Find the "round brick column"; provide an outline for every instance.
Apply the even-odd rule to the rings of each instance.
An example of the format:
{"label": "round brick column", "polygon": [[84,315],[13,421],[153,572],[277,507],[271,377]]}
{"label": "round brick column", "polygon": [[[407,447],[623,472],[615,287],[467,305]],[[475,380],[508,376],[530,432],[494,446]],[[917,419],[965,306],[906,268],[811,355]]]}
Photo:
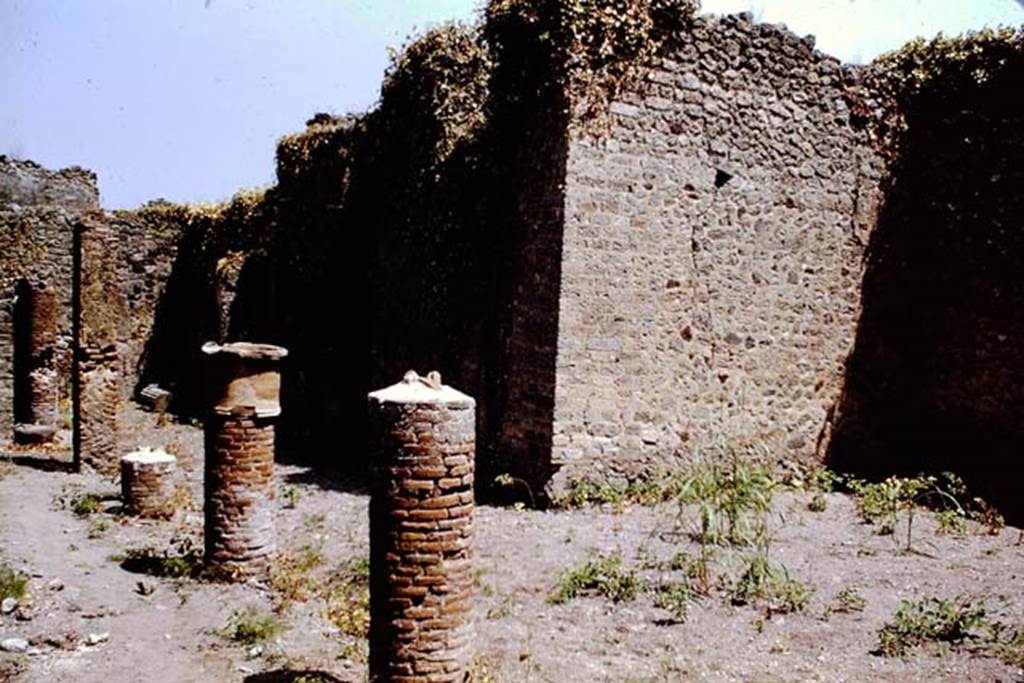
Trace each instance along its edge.
{"label": "round brick column", "polygon": [[274,420],[280,413],[279,395],[280,383],[279,361],[287,355],[287,349],[271,345],[239,342],[221,345],[208,343],[202,347],[209,360],[208,375],[213,396],[213,406],[205,424],[205,470],[204,474],[205,548],[206,562],[215,565],[231,564],[241,569],[262,565],[275,548],[274,532],[275,496],[272,479],[274,458]]}
{"label": "round brick column", "polygon": [[473,655],[472,589],[472,541],[474,504],[475,400],[441,383],[437,372],[424,379],[409,371],[401,383],[369,394],[369,418],[371,434],[370,573],[370,681],[463,681],[467,677]]}
{"label": "round brick column", "polygon": [[126,511],[131,514],[147,517],[170,517],[173,513],[173,497],[175,488],[176,458],[162,451],[145,449],[141,449],[121,457],[121,475],[122,497]]}

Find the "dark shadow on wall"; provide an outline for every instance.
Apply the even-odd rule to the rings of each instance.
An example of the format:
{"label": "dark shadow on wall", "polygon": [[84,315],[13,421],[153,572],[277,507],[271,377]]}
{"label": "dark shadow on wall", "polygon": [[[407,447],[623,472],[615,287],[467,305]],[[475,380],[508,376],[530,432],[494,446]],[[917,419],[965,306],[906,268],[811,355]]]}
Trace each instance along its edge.
{"label": "dark shadow on wall", "polygon": [[1024,79],[1019,58],[987,83],[918,96],[908,111],[908,127],[877,226],[869,244],[863,288],[863,311],[827,458],[833,467],[871,477],[949,470],[959,473],[971,488],[1001,509],[1008,519],[1024,519],[1024,501],[1019,492],[1024,450],[1024,205],[1024,113],[1014,96]]}
{"label": "dark shadow on wall", "polygon": [[13,374],[14,378],[13,389],[13,415],[16,423],[31,422],[31,387],[29,379],[29,373],[31,369],[31,337],[32,313],[31,309],[32,289],[28,280],[20,279],[14,285],[15,299],[13,314]]}
{"label": "dark shadow on wall", "polygon": [[177,254],[164,289],[156,306],[152,331],[138,360],[136,393],[149,384],[157,384],[173,393],[172,412],[181,417],[201,418],[204,393],[201,345],[216,337],[218,314],[213,284],[210,275],[212,268],[202,246],[203,236],[200,231],[183,230],[177,245]]}

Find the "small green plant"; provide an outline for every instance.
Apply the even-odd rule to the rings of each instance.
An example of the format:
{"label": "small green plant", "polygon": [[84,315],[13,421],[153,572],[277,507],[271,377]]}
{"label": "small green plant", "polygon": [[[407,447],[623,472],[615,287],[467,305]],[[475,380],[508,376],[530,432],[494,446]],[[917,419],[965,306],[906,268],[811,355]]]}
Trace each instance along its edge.
{"label": "small green plant", "polygon": [[168,578],[198,578],[202,573],[203,568],[201,554],[196,551],[191,551],[181,554],[172,554],[168,552],[159,552],[151,548],[136,548],[127,550],[123,555],[117,557],[123,557],[120,563],[125,570],[157,577]]}
{"label": "small green plant", "polygon": [[271,612],[251,606],[233,612],[221,634],[228,639],[246,645],[252,645],[270,640],[280,632],[282,625],[278,617]]}
{"label": "small green plant", "polygon": [[599,594],[616,602],[632,600],[639,593],[640,583],[633,572],[623,569],[621,554],[603,555],[588,561],[581,566],[563,571],[558,580],[555,591],[548,599],[551,604],[561,604],[586,594]]}
{"label": "small green plant", "polygon": [[607,483],[596,483],[589,481],[578,481],[573,484],[566,493],[556,499],[555,503],[556,507],[569,508],[580,508],[590,505],[610,505],[616,513],[624,510],[629,500],[629,490],[625,487],[615,485]]}
{"label": "small green plant", "polygon": [[70,500],[70,510],[78,517],[84,518],[101,511],[102,507],[102,499],[99,495],[90,493],[77,495]]}
{"label": "small green plant", "polygon": [[655,605],[670,612],[674,620],[679,623],[685,622],[688,616],[689,605],[695,596],[688,582],[674,582],[676,583],[665,584],[660,586],[655,598]]}
{"label": "small green plant", "polygon": [[857,589],[851,586],[843,589],[836,595],[832,602],[827,608],[827,613],[853,613],[863,611],[867,605],[867,601],[860,593]]}
{"label": "small green plant", "polygon": [[296,508],[301,496],[300,489],[294,485],[287,485],[282,490],[282,494],[286,502],[285,507],[289,509],[293,509]]}
{"label": "small green plant", "polygon": [[8,598],[19,599],[25,598],[29,577],[12,569],[8,564],[0,562],[0,601]]}
{"label": "small green plant", "polygon": [[682,515],[687,504],[698,504],[698,523],[693,535],[700,544],[748,545],[756,540],[757,530],[764,527],[776,485],[767,467],[742,461],[734,454],[730,464],[724,466],[717,463],[699,463],[685,476],[677,496]]}
{"label": "small green plant", "polygon": [[950,509],[940,511],[935,514],[935,518],[938,525],[938,533],[942,534],[962,536],[967,535],[967,527],[966,518],[963,512],[958,509]]}
{"label": "small green plant", "polygon": [[485,617],[490,620],[499,620],[508,617],[512,612],[515,603],[512,594],[505,594],[500,597],[498,604],[488,610]]}
{"label": "small green plant", "polygon": [[762,604],[768,614],[784,614],[803,610],[815,592],[813,587],[790,577],[787,569],[782,566],[776,567],[770,562],[767,537],[758,542],[757,550],[748,557],[743,572],[730,591],[730,599],[735,605]]}
{"label": "small green plant", "polygon": [[531,508],[536,508],[536,501],[531,487],[528,482],[523,479],[514,476],[508,473],[501,473],[494,478],[495,485],[502,487],[511,491],[518,488],[526,494]]}
{"label": "small green plant", "polygon": [[275,592],[277,600],[277,608],[282,609],[292,602],[306,600],[316,585],[316,580],[310,573],[325,562],[321,545],[306,544],[293,551],[277,553],[267,577],[270,588]]}
{"label": "small green plant", "polygon": [[893,619],[885,624],[879,632],[878,653],[886,657],[905,656],[914,648],[929,643],[959,644],[966,640],[982,639],[988,625],[984,604],[976,599],[964,595],[948,600],[929,598],[916,602],[903,601]]}
{"label": "small green plant", "polygon": [[91,539],[95,539],[103,537],[111,529],[109,522],[105,519],[95,519],[90,521],[87,537]]}
{"label": "small green plant", "polygon": [[824,512],[827,508],[827,500],[826,495],[819,491],[814,493],[807,506],[808,510],[815,512]]}
{"label": "small green plant", "polygon": [[325,585],[324,596],[327,602],[327,618],[344,634],[358,638],[364,638],[368,635],[369,625],[369,559],[365,557],[355,557],[345,562],[332,573]]}
{"label": "small green plant", "polygon": [[937,476],[923,475],[911,479],[891,477],[882,482],[870,483],[851,478],[847,483],[856,500],[859,513],[865,522],[876,524],[879,534],[895,534],[899,515],[905,511],[907,524],[906,549],[910,550],[912,546],[912,533],[915,511],[918,506],[924,506],[936,512],[940,533],[966,533],[965,520],[972,519],[986,526],[990,533],[998,533],[1004,523],[1002,517],[981,498],[970,496],[964,483],[956,474],[944,472]]}

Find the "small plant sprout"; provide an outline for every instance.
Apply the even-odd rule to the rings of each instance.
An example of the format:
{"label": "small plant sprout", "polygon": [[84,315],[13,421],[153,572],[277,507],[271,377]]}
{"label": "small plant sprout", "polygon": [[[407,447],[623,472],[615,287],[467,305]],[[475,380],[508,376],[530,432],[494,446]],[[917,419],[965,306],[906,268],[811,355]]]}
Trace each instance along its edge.
{"label": "small plant sprout", "polygon": [[282,624],[278,617],[272,613],[254,606],[250,606],[233,612],[229,618],[227,625],[221,632],[222,636],[228,639],[244,645],[252,645],[270,640],[276,636],[282,629]]}
{"label": "small plant sprout", "polygon": [[560,604],[587,594],[598,594],[617,602],[633,600],[639,592],[640,584],[634,572],[622,568],[622,558],[620,554],[600,556],[588,561],[579,567],[563,571],[557,583],[555,591],[549,598],[551,604]]}

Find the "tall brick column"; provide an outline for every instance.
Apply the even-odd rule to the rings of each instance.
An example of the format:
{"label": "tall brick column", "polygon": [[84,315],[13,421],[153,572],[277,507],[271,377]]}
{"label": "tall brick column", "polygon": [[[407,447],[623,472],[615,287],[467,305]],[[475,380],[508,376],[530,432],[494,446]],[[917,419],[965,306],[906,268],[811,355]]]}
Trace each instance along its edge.
{"label": "tall brick column", "polygon": [[370,566],[370,681],[463,681],[467,677],[473,654],[472,589],[472,542],[474,501],[473,486],[475,445],[475,400],[443,384],[436,372],[424,379],[409,371],[401,383],[368,395],[371,441]]}
{"label": "tall brick column", "polygon": [[8,443],[13,439],[14,419],[14,297],[0,292],[0,444]]}
{"label": "tall brick column", "polygon": [[86,464],[100,471],[112,473],[118,471],[120,460],[117,442],[117,419],[121,396],[120,360],[117,348],[118,328],[123,311],[116,282],[116,240],[105,220],[88,218],[75,225],[74,237],[73,304],[74,365],[72,378],[74,458],[76,469]]}
{"label": "tall brick column", "polygon": [[58,375],[56,368],[57,320],[57,297],[55,291],[38,282],[23,280],[18,287],[18,301],[15,325],[25,329],[15,330],[15,337],[18,343],[15,387],[15,414],[18,424],[15,429],[15,440],[24,443],[46,442],[53,439],[57,425]]}
{"label": "tall brick column", "polygon": [[275,549],[274,529],[275,497],[272,479],[274,458],[274,423],[281,410],[279,401],[280,385],[279,363],[287,354],[287,350],[278,346],[240,342],[221,345],[211,342],[202,347],[209,360],[207,374],[212,396],[212,408],[205,423],[205,560],[212,565],[231,565],[240,570],[261,566]]}

